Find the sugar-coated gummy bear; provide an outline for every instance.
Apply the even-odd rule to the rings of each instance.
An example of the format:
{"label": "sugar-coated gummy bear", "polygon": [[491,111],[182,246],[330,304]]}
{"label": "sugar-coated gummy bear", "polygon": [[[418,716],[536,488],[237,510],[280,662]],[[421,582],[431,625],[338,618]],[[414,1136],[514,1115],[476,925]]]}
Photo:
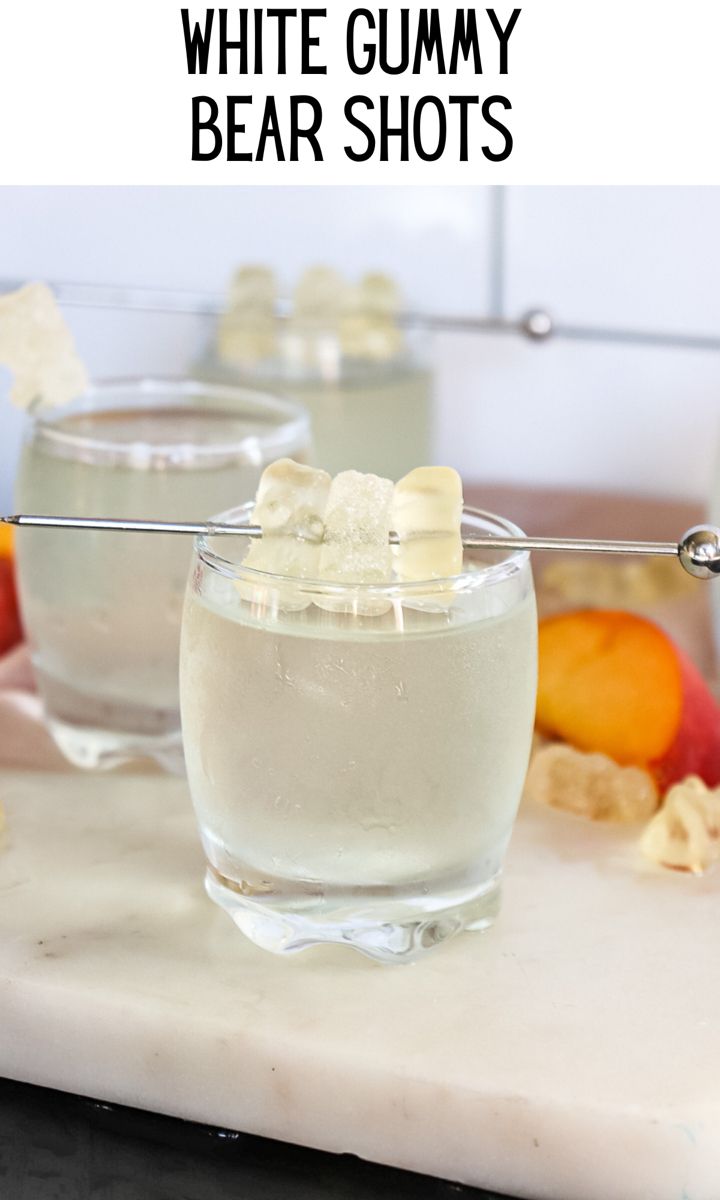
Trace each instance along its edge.
{"label": "sugar-coated gummy bear", "polygon": [[391,480],[351,470],[337,474],[331,485],[325,516],[325,536],[320,555],[320,578],[331,581],[371,584],[390,583],[392,568],[392,554],[389,539],[393,485]]}
{"label": "sugar-coated gummy bear", "polygon": [[[389,539],[393,485],[391,480],[351,470],[339,473],[332,482],[325,517],[325,536],[320,555],[320,578],[329,582],[365,585],[382,585],[392,582],[392,554]],[[379,616],[392,606],[385,596],[371,596],[364,591],[336,597],[325,595],[316,599],[317,606],[330,611],[352,611],[358,615]]]}
{"label": "sugar-coated gummy bear", "polygon": [[20,408],[61,406],[72,401],[86,390],[89,382],[85,367],[77,353],[73,337],[49,287],[42,283],[30,283],[13,292],[0,296],[0,362],[10,368],[14,377],[10,392],[11,400]]}
{"label": "sugar-coated gummy bear", "polygon": [[656,785],[647,771],[637,767],[622,767],[606,755],[597,753],[587,754],[565,744],[551,743],[540,748],[531,761],[525,785],[525,796],[532,800],[566,812],[598,821],[630,822],[647,820],[656,810],[658,801]]}

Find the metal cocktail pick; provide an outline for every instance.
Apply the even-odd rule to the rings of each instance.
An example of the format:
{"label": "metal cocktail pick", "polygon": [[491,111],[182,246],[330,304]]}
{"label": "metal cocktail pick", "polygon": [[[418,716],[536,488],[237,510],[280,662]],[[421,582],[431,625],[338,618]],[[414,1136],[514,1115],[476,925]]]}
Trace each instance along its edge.
{"label": "metal cocktail pick", "polygon": [[[708,579],[720,575],[720,527],[698,525],[689,529],[678,542],[664,542],[563,538],[463,536],[463,545],[467,548],[479,548],[539,551],[559,551],[589,553],[631,554],[677,557],[685,570],[694,577]],[[17,514],[0,517],[0,523],[25,527],[35,527],[197,535],[240,535],[253,538],[262,537],[261,526],[218,524],[208,522],[188,523]],[[390,543],[397,544],[399,535],[390,533]]]}

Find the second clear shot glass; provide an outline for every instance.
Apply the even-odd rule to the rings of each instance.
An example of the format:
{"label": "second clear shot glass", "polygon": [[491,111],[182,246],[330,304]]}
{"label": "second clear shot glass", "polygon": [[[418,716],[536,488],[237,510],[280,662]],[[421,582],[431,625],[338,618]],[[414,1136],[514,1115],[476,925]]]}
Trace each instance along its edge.
{"label": "second clear shot glass", "polygon": [[[172,771],[183,769],[178,696],[178,662],[181,609],[193,545],[187,536],[36,528],[21,530],[16,541],[21,604],[38,686],[44,701],[48,725],[59,747],[74,765],[103,769],[148,756]],[[18,511],[46,514],[183,521],[201,519],[254,491],[264,465],[283,454],[305,459],[309,444],[309,422],[299,406],[243,389],[191,382],[150,380],[98,384],[70,408],[37,413],[28,430],[18,476],[15,501]]]}

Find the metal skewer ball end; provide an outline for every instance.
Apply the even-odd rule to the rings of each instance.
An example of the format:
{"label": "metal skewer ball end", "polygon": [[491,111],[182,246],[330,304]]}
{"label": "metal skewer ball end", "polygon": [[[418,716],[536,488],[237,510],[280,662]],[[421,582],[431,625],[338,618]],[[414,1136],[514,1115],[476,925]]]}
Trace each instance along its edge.
{"label": "metal skewer ball end", "polygon": [[720,575],[720,528],[713,526],[696,525],[687,531],[678,545],[678,554],[681,565],[692,576],[704,579],[709,579]]}

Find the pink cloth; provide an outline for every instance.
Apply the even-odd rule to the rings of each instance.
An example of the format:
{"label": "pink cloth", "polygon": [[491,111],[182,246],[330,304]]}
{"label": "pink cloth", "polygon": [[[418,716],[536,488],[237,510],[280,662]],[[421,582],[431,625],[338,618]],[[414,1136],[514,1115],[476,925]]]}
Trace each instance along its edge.
{"label": "pink cloth", "polygon": [[44,725],[42,704],[36,692],[28,650],[25,645],[21,645],[0,658],[0,766],[45,770],[72,770],[55,745]]}

